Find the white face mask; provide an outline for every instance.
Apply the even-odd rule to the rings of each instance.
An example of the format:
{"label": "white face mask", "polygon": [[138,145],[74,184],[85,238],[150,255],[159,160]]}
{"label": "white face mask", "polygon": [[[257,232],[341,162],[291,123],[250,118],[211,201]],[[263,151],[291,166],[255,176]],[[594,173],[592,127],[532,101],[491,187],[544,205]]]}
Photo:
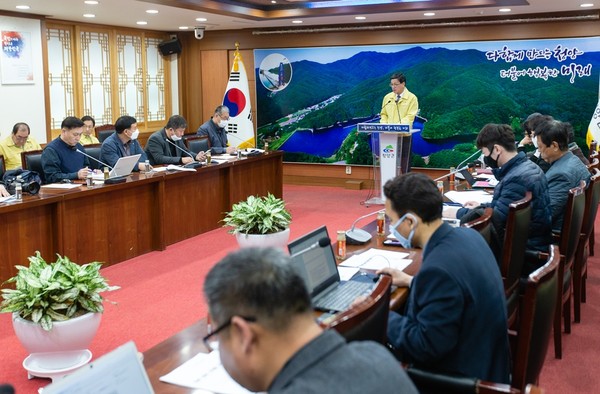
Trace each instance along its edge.
{"label": "white face mask", "polygon": [[183,138],[178,136],[174,133],[171,137],[171,140],[175,141],[179,141]]}
{"label": "white face mask", "polygon": [[538,146],[537,137],[533,136],[531,139],[533,144],[534,145],[537,150],[538,148]]}
{"label": "white face mask", "polygon": [[221,128],[226,128],[229,122],[225,120],[220,120],[219,125],[217,125]]}
{"label": "white face mask", "polygon": [[136,140],[138,138],[139,134],[139,130],[135,130],[132,134],[130,138],[132,139],[130,140]]}

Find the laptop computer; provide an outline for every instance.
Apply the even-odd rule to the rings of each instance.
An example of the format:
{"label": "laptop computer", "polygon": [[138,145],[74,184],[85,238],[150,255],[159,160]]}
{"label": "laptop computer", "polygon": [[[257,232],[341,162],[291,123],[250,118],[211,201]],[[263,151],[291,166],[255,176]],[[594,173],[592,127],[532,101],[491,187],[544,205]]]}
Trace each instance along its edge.
{"label": "laptop computer", "polygon": [[[109,178],[113,178],[126,176],[130,175],[133,170],[135,166],[139,161],[141,154],[135,154],[135,155],[120,157],[115,164],[112,169],[109,173]],[[93,177],[94,180],[104,180],[104,174],[94,174]]]}
{"label": "laptop computer", "polygon": [[464,169],[459,172],[469,184],[473,188],[494,188],[496,185],[498,181],[494,182],[486,178],[477,178],[472,175],[467,169]]}
{"label": "laptop computer", "polygon": [[318,310],[339,312],[347,309],[358,296],[371,294],[376,284],[371,281],[367,282],[351,280],[341,282],[333,249],[331,245],[323,247],[318,246],[319,240],[325,237],[329,238],[326,226],[322,226],[288,244],[288,249],[290,253],[293,267],[299,275],[303,278],[312,300],[314,308]]}
{"label": "laptop computer", "polygon": [[82,367],[64,378],[54,382],[43,389],[43,394],[75,394],[79,393],[96,394],[110,393],[115,394],[150,394],[154,393],[153,389],[134,343],[130,341],[123,345]]}

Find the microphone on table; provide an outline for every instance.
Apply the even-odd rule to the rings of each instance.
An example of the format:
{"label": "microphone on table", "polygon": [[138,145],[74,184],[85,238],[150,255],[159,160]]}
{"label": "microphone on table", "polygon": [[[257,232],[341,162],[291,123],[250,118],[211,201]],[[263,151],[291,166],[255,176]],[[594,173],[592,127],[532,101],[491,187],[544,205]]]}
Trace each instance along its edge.
{"label": "microphone on table", "polygon": [[329,246],[331,243],[330,239],[327,237],[323,237],[318,240],[318,241],[303,249],[299,251],[293,253],[289,256],[292,258],[299,256],[309,251],[318,248],[316,247],[321,247],[321,248]]}
{"label": "microphone on table", "polygon": [[192,161],[196,161],[194,156],[188,151],[180,147],[176,144],[171,141],[167,138],[166,137],[165,141],[170,144],[172,145],[182,152],[189,156],[194,160]]}
{"label": "microphone on table", "polygon": [[459,164],[455,170],[445,174],[444,175],[434,179],[433,181],[436,182],[445,178],[449,176],[460,172],[466,169],[468,169],[471,163],[467,162],[475,156],[481,154],[481,150],[479,149],[474,153],[461,162]]}
{"label": "microphone on table", "polygon": [[364,215],[355,220],[352,225],[350,229],[345,232],[346,236],[346,242],[349,244],[364,244],[372,239],[372,235],[368,232],[364,230],[355,228],[356,224],[361,220],[370,216],[376,215],[380,212],[384,212],[384,210],[380,210]]}
{"label": "microphone on table", "polygon": [[108,167],[111,171],[113,168],[113,167],[107,164],[92,156],[78,149],[75,151],[91,159],[105,167]]}

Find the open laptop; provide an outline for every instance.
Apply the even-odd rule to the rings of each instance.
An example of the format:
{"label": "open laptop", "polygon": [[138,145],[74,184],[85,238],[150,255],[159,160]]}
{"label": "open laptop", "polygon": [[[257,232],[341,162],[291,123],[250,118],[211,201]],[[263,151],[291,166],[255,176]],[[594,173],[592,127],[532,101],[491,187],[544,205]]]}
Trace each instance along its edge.
{"label": "open laptop", "polygon": [[92,394],[128,394],[132,393],[141,394],[150,394],[154,393],[153,389],[134,343],[130,341],[90,363],[80,368],[71,374],[60,380],[56,381],[43,389],[42,394],[77,394],[81,393]]}
{"label": "open laptop", "polygon": [[341,282],[333,249],[330,244],[324,247],[318,246],[319,240],[325,237],[329,239],[326,226],[322,226],[288,244],[293,266],[296,271],[304,280],[312,300],[314,308],[323,311],[342,311],[347,309],[358,296],[371,294],[375,285],[372,281],[366,282],[351,280]]}
{"label": "open laptop", "polygon": [[498,182],[494,179],[493,181],[487,178],[477,178],[472,175],[467,169],[464,169],[459,172],[469,184],[473,188],[494,188]]}
{"label": "open laptop", "polygon": [[[133,170],[135,166],[139,161],[141,154],[137,154],[129,156],[121,157],[117,161],[112,169],[109,174],[109,178],[121,177],[130,175]],[[104,174],[94,174],[93,177],[94,180],[104,180]]]}

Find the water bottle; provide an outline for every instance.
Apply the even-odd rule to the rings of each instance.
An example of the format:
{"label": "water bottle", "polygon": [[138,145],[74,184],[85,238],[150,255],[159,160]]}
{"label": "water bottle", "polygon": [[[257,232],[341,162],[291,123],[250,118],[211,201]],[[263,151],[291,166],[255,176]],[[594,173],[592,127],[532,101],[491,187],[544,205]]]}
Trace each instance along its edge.
{"label": "water bottle", "polygon": [[150,165],[149,160],[145,160],[145,172],[151,172],[151,168]]}
{"label": "water bottle", "polygon": [[22,201],[22,179],[20,175],[16,177],[15,192],[15,197],[17,201]]}

